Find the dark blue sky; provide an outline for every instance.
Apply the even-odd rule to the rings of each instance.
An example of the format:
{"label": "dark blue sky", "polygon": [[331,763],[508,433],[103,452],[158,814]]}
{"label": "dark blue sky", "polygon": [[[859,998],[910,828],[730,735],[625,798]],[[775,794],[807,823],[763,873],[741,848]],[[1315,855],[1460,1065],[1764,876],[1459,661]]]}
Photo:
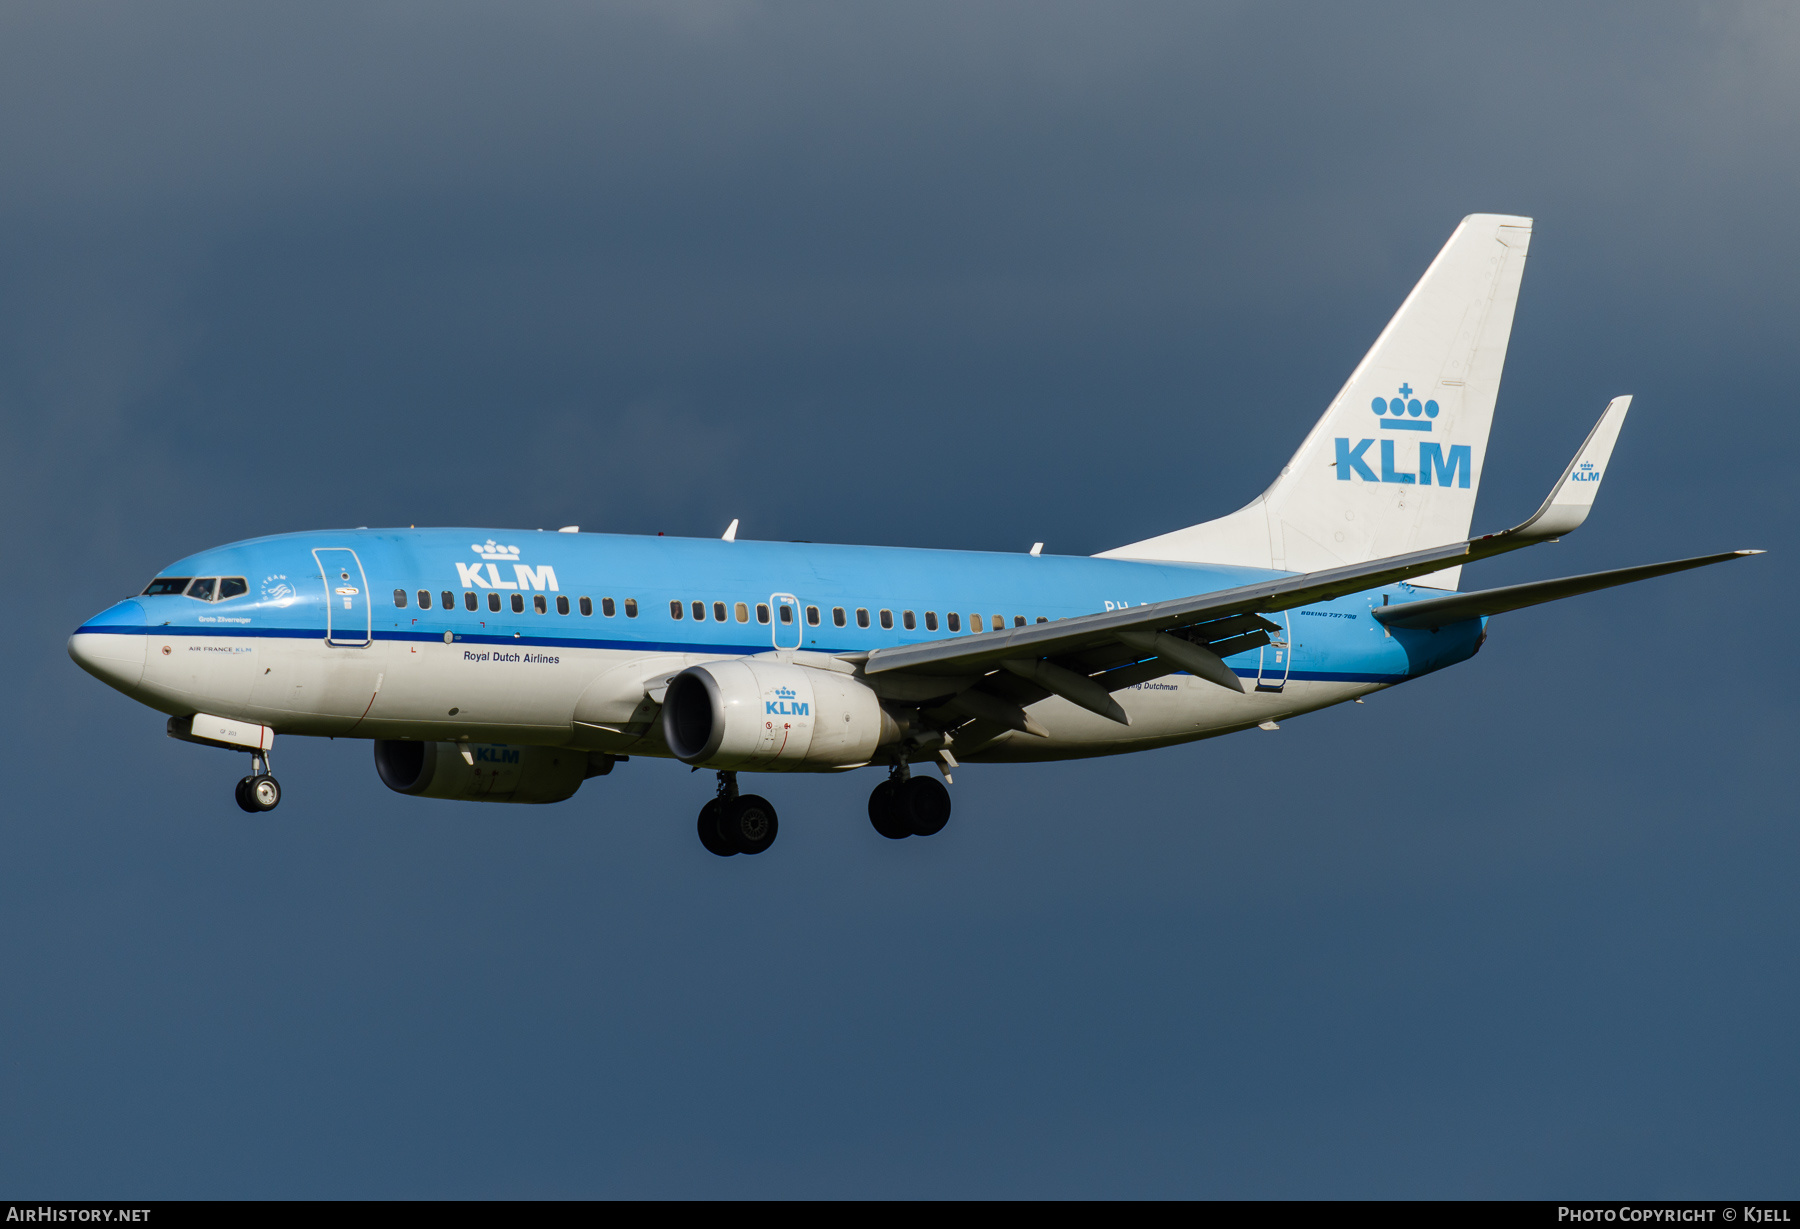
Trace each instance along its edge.
{"label": "dark blue sky", "polygon": [[[233,5],[43,3],[0,12],[0,416],[14,636],[4,675],[12,783],[0,834],[0,1188],[43,1196],[1012,1195],[1794,1196],[1800,1141],[1800,840],[1796,834],[1794,331],[1800,310],[1800,15],[1779,6],[997,4]],[[1479,210],[1538,218],[1475,528],[1500,529],[1532,511],[1611,394],[1638,396],[1597,513],[1576,537],[1469,569],[1471,588],[1747,546],[1770,556],[1499,618],[1481,657],[1445,674],[1264,732],[1122,759],[959,773],[953,825],[932,841],[884,842],[862,814],[870,778],[774,779],[782,841],[761,859],[713,859],[692,836],[710,778],[636,759],[555,808],[429,804],[386,791],[362,742],[282,743],[282,809],[252,820],[230,798],[242,759],[166,739],[161,722],[68,662],[66,634],[181,554],[248,535],[336,525],[435,523],[714,535],[740,516],[743,536],[1086,553],[1233,510],[1266,485],[1461,216]]]}

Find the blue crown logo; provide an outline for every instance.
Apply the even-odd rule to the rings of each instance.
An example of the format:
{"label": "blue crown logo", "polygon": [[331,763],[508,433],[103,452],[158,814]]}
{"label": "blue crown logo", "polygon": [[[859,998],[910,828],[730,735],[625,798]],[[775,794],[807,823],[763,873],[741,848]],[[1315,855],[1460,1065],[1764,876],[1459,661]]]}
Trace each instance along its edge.
{"label": "blue crown logo", "polygon": [[787,687],[778,687],[774,693],[778,699],[791,700],[796,698],[797,693],[794,689]]}
{"label": "blue crown logo", "polygon": [[1439,404],[1434,400],[1421,401],[1413,395],[1414,391],[1408,384],[1403,383],[1398,390],[1399,395],[1390,399],[1376,396],[1372,401],[1371,408],[1375,414],[1383,417],[1379,427],[1388,430],[1432,431],[1432,422],[1440,413]]}

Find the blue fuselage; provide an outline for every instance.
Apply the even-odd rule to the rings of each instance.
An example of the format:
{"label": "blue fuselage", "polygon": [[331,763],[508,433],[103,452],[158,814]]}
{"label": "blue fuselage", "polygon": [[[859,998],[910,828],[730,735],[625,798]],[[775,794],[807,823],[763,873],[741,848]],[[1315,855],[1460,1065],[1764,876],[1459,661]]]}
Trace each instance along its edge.
{"label": "blue fuselage", "polygon": [[[1246,568],[939,550],[545,532],[433,529],[308,532],[247,540],[198,553],[172,563],[160,576],[244,578],[243,595],[208,602],[182,595],[140,596],[100,614],[80,630],[152,634],[160,628],[218,639],[289,637],[307,640],[444,641],[524,652],[566,648],[710,655],[765,653],[774,648],[851,653],[1156,602],[1240,585],[1281,574]],[[1468,658],[1479,644],[1483,621],[1473,620],[1434,632],[1389,632],[1369,615],[1371,608],[1415,599],[1414,587],[1401,583],[1286,613],[1287,679],[1390,685]],[[1246,679],[1274,673],[1271,650],[1258,648],[1228,659],[1235,672]]]}
{"label": "blue fuselage", "polygon": [[1244,568],[1053,556],[549,532],[413,529],[310,532],[250,540],[202,552],[170,564],[143,593],[94,616],[71,637],[71,654],[89,672],[172,719],[171,734],[249,723],[227,739],[279,734],[563,748],[598,756],[672,755],[658,715],[667,678],[710,661],[756,659],[855,676],[857,703],[832,730],[857,736],[842,748],[810,719],[807,755],[773,770],[830,771],[878,760],[925,737],[973,761],[1027,761],[1115,754],[1212,737],[1336,704],[1467,658],[1480,646],[1480,619],[1428,631],[1387,630],[1370,610],[1416,597],[1404,583],[1270,616],[1256,648],[1234,648],[1224,657],[1242,692],[1178,671],[1123,680],[1108,688],[1120,710],[1113,720],[1052,694],[950,731],[958,718],[925,702],[933,692],[958,693],[952,707],[982,703],[972,675],[944,683],[864,676],[858,654],[925,641],[962,638],[1242,586],[1280,573]]}

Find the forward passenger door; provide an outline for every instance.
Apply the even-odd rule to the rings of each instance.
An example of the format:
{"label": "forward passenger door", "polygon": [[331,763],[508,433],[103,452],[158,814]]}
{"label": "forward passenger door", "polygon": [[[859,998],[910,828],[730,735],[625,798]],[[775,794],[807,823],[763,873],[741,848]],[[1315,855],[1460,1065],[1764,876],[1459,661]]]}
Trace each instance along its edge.
{"label": "forward passenger door", "polygon": [[327,618],[326,643],[335,647],[365,647],[371,642],[372,612],[365,573],[355,551],[348,548],[321,548],[313,550],[324,583]]}

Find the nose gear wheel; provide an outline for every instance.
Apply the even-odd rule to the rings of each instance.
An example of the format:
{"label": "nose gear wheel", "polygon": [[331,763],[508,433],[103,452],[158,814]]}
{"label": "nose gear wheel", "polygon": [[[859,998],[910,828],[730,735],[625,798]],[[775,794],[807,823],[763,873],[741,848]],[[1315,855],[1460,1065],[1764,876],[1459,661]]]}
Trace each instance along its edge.
{"label": "nose gear wheel", "polygon": [[242,810],[252,814],[271,811],[280,803],[282,789],[270,771],[269,760],[266,752],[254,752],[252,756],[252,772],[240,780],[235,789],[235,800]]}

